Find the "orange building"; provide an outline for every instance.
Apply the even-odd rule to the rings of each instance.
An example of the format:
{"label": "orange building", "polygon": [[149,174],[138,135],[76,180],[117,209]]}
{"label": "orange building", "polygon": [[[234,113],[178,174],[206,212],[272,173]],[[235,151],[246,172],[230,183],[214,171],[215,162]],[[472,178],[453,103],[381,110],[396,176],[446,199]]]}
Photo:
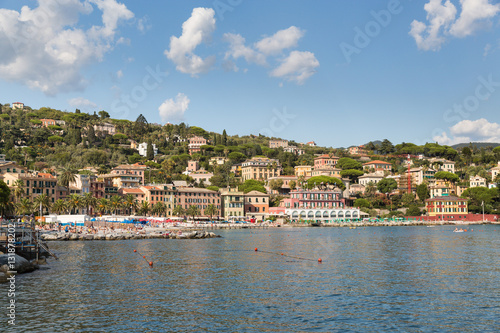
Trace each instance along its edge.
{"label": "orange building", "polygon": [[321,169],[327,167],[332,167],[336,166],[339,159],[340,158],[332,155],[325,154],[318,157],[314,158],[314,168],[317,169]]}
{"label": "orange building", "polygon": [[467,200],[465,199],[454,196],[441,196],[436,198],[427,199],[425,202],[427,211],[429,216],[439,216],[455,218],[460,219],[460,216],[468,214]]}

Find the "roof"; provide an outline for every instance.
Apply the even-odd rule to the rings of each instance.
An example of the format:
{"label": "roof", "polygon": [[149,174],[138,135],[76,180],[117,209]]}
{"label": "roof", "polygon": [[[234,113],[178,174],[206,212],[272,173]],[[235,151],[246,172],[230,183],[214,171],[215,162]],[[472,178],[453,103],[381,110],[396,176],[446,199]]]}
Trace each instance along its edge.
{"label": "roof", "polygon": [[391,165],[392,164],[384,161],[376,160],[375,161],[371,161],[363,164],[363,165],[378,164],[387,164]]}
{"label": "roof", "polygon": [[113,170],[120,169],[146,169],[147,167],[147,166],[136,163],[137,164],[129,165],[130,164],[118,165],[117,167],[113,168]]}
{"label": "roof", "polygon": [[455,196],[441,196],[439,197],[432,198],[430,199],[426,199],[426,203],[428,201],[466,201],[468,200],[464,198],[460,198]]}
{"label": "roof", "polygon": [[269,195],[259,191],[253,190],[255,191],[251,191],[245,194],[245,196],[264,196],[268,197]]}
{"label": "roof", "polygon": [[126,188],[124,188],[122,189],[123,193],[137,193],[144,194],[144,192],[140,189]]}
{"label": "roof", "polygon": [[204,193],[219,194],[217,193],[219,192],[210,190],[203,188],[193,188],[185,187],[183,188],[178,188],[177,191],[180,192],[189,192],[194,193],[192,192],[199,193]]}
{"label": "roof", "polygon": [[338,159],[340,158],[333,155],[331,156],[328,154],[323,154],[323,155],[316,157],[313,159],[328,158],[334,159]]}

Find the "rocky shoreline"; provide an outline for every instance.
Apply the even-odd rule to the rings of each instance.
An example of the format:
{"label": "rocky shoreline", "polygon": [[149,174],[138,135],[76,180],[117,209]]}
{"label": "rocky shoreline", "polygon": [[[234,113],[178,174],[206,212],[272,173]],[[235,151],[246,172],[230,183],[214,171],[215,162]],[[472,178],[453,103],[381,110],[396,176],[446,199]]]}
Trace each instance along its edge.
{"label": "rocky shoreline", "polygon": [[222,237],[212,232],[204,231],[194,231],[180,232],[167,232],[140,233],[122,232],[100,233],[93,234],[83,233],[77,233],[61,232],[50,234],[42,234],[40,238],[44,241],[93,241],[95,240],[104,241],[138,239],[194,239],[217,238]]}

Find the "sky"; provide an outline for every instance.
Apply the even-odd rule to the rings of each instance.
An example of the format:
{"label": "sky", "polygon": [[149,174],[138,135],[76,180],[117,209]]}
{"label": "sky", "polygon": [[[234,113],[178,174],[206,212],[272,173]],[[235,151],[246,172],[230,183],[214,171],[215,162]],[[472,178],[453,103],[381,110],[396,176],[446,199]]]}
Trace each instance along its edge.
{"label": "sky", "polygon": [[393,143],[410,142],[421,145],[431,141],[449,145],[465,142],[500,142],[499,106],[500,102],[500,1],[494,0],[389,0],[329,1],[286,0],[135,1],[127,0],[0,0],[0,104],[20,102],[33,108],[48,107],[73,112],[77,107],[83,112],[106,110],[113,118],[134,120],[142,113],[150,123],[184,123],[220,133],[225,129],[229,135],[261,134],[305,143],[311,141],[325,147],[346,147],[388,138]]}

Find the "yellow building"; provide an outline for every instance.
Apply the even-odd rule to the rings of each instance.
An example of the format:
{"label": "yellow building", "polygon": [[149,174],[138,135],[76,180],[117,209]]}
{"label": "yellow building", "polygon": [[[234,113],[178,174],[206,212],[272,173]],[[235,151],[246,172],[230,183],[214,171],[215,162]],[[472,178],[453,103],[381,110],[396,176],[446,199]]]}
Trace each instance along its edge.
{"label": "yellow building", "polygon": [[312,170],[312,166],[306,165],[302,165],[300,166],[296,166],[294,167],[295,171],[295,176],[298,177],[302,176],[305,177],[311,177]]}
{"label": "yellow building", "polygon": [[266,158],[267,157],[255,157],[242,163],[242,168],[241,166],[242,174],[242,180],[245,181],[250,179],[262,181],[266,180],[271,177],[276,177],[281,175],[281,166],[279,160]]}
{"label": "yellow building", "polygon": [[429,216],[440,216],[447,217],[451,215],[464,214],[468,214],[467,200],[465,199],[454,196],[441,196],[436,198],[426,199],[426,209]]}

